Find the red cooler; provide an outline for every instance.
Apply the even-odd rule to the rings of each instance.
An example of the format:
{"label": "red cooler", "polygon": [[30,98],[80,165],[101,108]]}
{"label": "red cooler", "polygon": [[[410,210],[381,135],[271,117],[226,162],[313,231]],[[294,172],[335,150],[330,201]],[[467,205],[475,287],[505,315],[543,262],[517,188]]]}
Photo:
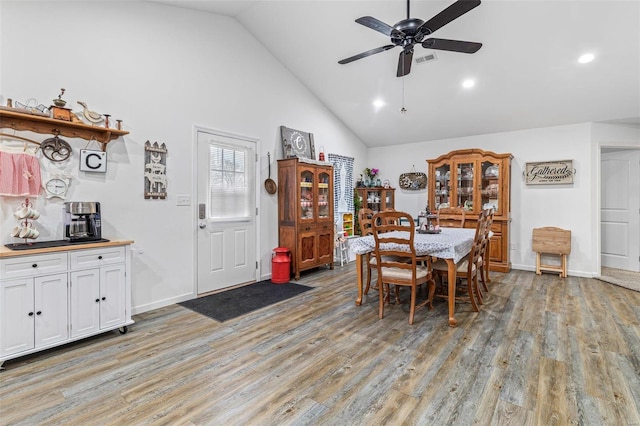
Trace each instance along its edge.
{"label": "red cooler", "polygon": [[272,257],[272,276],[271,281],[275,284],[284,284],[290,281],[291,254],[289,249],[282,247],[278,247],[273,250]]}

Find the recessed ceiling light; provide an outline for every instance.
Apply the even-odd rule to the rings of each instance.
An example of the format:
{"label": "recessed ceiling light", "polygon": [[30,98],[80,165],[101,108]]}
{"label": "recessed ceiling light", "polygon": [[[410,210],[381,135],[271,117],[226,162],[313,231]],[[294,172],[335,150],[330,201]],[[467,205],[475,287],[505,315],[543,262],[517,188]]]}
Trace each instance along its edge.
{"label": "recessed ceiling light", "polygon": [[594,60],[595,56],[591,53],[587,53],[582,55],[581,55],[578,60],[579,63],[584,64],[588,63]]}
{"label": "recessed ceiling light", "polygon": [[475,85],[475,81],[471,79],[468,79],[463,81],[462,86],[465,88],[471,88]]}
{"label": "recessed ceiling light", "polygon": [[380,99],[377,99],[373,101],[373,106],[377,108],[380,108],[385,105],[384,101]]}

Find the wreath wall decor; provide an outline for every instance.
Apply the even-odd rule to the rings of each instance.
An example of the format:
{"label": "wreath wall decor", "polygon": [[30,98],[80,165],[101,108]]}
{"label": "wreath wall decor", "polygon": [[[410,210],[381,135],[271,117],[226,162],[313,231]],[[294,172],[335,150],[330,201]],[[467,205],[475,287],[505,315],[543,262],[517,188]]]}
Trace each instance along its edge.
{"label": "wreath wall decor", "polygon": [[422,172],[415,172],[415,165],[410,172],[406,173],[402,173],[399,178],[399,185],[401,189],[406,190],[421,190],[426,188],[427,184],[427,175]]}

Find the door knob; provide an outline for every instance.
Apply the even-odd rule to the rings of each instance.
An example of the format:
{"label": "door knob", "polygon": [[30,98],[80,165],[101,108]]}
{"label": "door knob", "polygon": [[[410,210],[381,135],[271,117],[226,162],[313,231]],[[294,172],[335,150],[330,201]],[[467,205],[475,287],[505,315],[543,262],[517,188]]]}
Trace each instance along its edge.
{"label": "door knob", "polygon": [[206,223],[200,223],[199,226],[200,229],[205,229],[207,227]]}

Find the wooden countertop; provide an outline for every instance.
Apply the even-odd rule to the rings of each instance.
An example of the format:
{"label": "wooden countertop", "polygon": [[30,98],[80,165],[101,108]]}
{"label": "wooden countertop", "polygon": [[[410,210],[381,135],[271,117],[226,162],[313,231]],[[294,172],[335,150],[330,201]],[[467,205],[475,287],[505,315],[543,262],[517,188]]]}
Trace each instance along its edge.
{"label": "wooden countertop", "polygon": [[112,240],[108,242],[85,243],[55,247],[18,250],[12,250],[4,246],[5,245],[0,246],[0,258],[5,258],[38,254],[44,254],[63,251],[82,250],[87,249],[109,247],[116,246],[129,245],[135,242],[132,240]]}

